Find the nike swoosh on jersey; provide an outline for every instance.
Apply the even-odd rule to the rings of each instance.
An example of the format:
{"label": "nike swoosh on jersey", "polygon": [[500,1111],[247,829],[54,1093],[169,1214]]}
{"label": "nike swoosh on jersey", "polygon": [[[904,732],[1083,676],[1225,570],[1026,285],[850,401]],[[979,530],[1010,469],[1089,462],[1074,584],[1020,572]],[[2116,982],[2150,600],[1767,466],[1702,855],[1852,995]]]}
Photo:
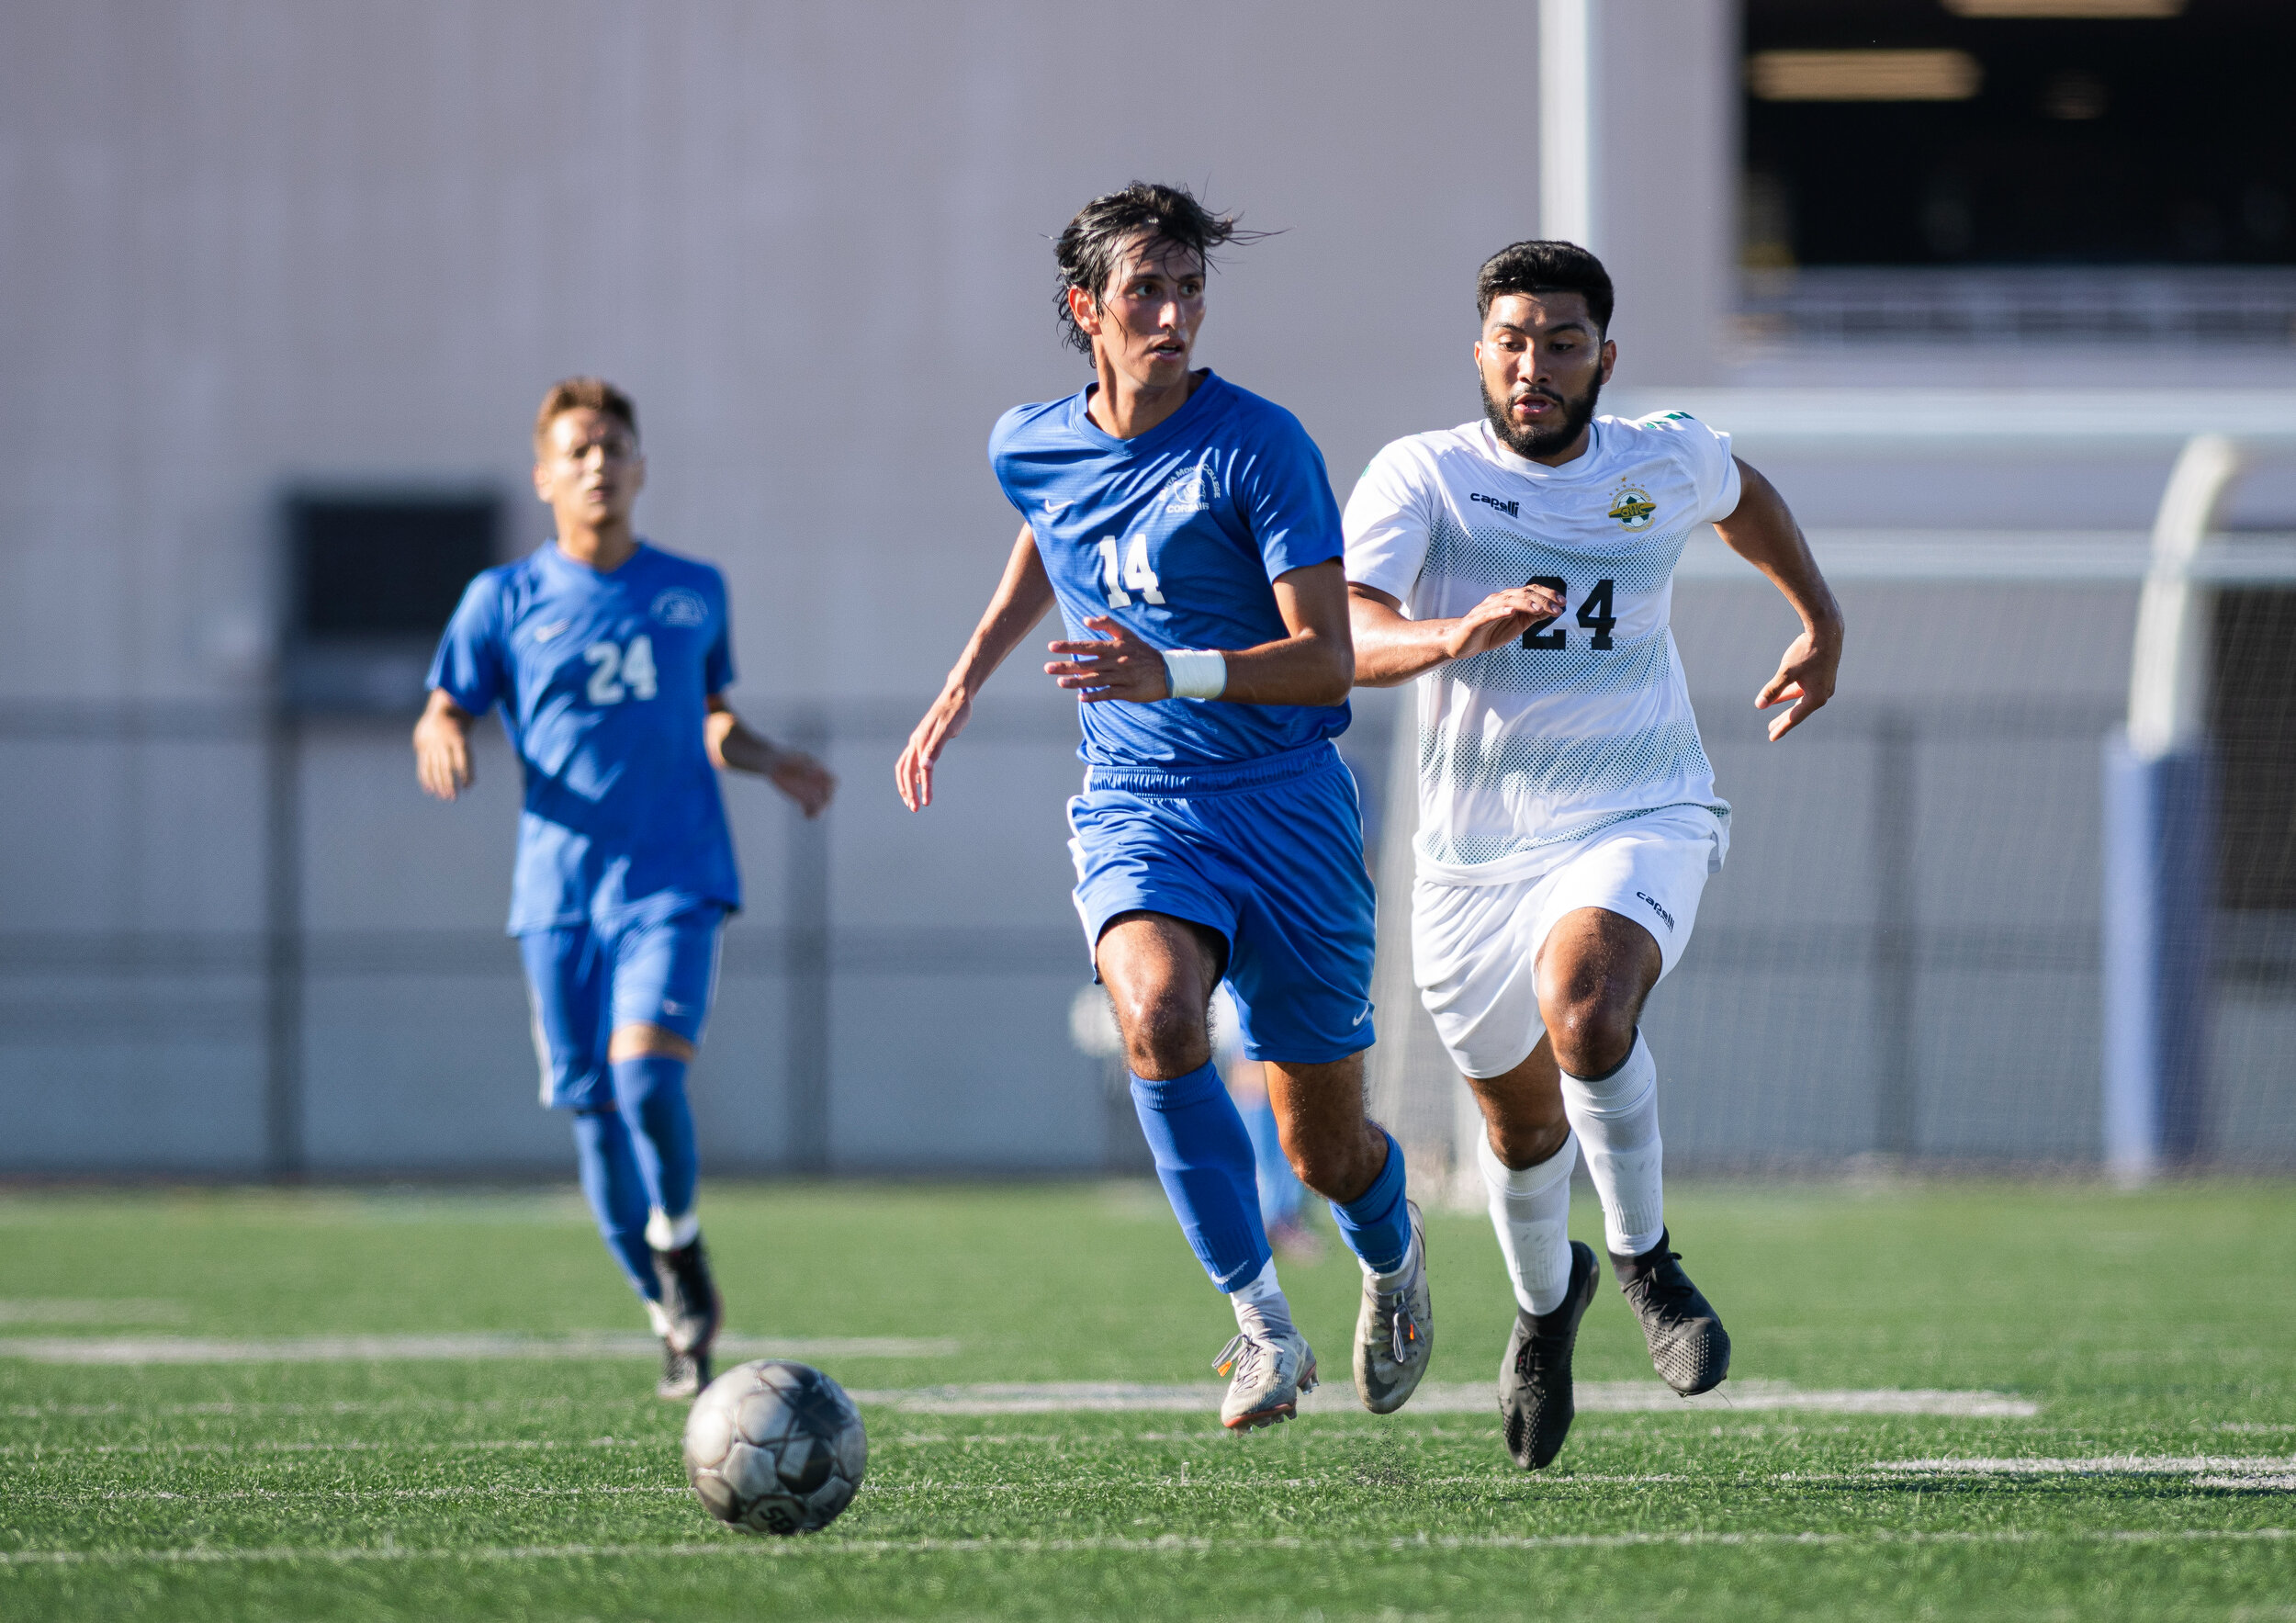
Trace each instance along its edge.
{"label": "nike swoosh on jersey", "polygon": [[537,642],[545,642],[550,640],[568,628],[570,621],[559,621],[537,627],[530,633],[531,640]]}

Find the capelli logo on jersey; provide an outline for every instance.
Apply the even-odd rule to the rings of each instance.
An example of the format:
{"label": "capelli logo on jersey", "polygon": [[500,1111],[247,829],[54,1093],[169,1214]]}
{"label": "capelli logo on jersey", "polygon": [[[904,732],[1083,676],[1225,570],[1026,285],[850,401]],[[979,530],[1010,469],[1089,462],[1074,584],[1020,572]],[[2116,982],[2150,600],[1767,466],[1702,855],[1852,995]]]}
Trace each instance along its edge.
{"label": "capelli logo on jersey", "polygon": [[708,618],[707,605],[698,594],[683,589],[670,589],[660,593],[653,602],[650,611],[652,617],[664,626],[680,628],[693,628],[704,625]]}
{"label": "capelli logo on jersey", "polygon": [[1511,517],[1519,516],[1519,500],[1502,500],[1478,492],[1469,492],[1469,502],[1482,503]]}
{"label": "capelli logo on jersey", "polygon": [[1669,910],[1647,893],[1638,890],[1634,894],[1650,907],[1653,910],[1665,923],[1671,931],[1676,928],[1674,919]]}

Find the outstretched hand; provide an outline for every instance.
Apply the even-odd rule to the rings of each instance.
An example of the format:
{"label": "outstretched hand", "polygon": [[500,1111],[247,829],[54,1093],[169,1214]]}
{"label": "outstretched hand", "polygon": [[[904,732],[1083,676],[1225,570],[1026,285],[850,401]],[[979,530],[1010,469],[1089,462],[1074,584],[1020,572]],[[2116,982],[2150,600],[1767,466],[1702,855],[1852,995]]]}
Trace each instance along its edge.
{"label": "outstretched hand", "polygon": [[1790,644],[1775,674],[1761,689],[1754,703],[1758,710],[1790,703],[1792,708],[1772,719],[1768,731],[1770,741],[1777,741],[1829,702],[1835,691],[1842,642],[1838,629],[1820,637],[1806,629]]}
{"label": "outstretched hand", "polygon": [[1067,658],[1048,662],[1043,668],[1062,688],[1075,691],[1084,703],[1115,700],[1147,703],[1171,697],[1170,678],[1162,653],[1116,619],[1097,615],[1084,622],[1087,628],[1103,633],[1102,639],[1051,642],[1049,651]]}

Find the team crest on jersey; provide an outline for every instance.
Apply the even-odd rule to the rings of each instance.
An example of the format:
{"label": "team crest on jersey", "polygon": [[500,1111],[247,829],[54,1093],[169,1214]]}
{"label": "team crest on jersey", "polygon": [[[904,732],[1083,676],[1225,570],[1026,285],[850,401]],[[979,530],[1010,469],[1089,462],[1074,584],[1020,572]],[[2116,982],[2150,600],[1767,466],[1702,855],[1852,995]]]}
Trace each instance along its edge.
{"label": "team crest on jersey", "polygon": [[1639,530],[1649,525],[1657,507],[1647,492],[1639,488],[1624,486],[1614,491],[1614,499],[1607,514],[1629,530]]}
{"label": "team crest on jersey", "polygon": [[1192,514],[1209,510],[1218,498],[1218,478],[1213,469],[1201,464],[1179,470],[1169,478],[1158,494],[1158,502],[1167,513],[1177,515]]}
{"label": "team crest on jersey", "polygon": [[654,619],[668,626],[685,628],[699,627],[706,623],[708,616],[707,605],[698,594],[688,590],[673,588],[663,592],[653,602],[650,612]]}

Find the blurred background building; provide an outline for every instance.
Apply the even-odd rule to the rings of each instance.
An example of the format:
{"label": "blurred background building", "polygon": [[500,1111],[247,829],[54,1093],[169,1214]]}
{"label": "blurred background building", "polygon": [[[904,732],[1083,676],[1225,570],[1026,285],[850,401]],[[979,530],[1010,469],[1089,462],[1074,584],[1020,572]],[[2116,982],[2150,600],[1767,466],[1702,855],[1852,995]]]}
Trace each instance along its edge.
{"label": "blurred background building", "polygon": [[[530,413],[553,378],[601,372],[636,396],[651,465],[641,533],[727,570],[745,715],[827,752],[845,783],[827,823],[808,827],[757,782],[726,783],[748,884],[695,1094],[716,1170],[1047,1172],[1128,1164],[1133,1133],[1071,1028],[1089,970],[1068,902],[1062,803],[1076,781],[1071,707],[1017,659],[947,761],[940,803],[912,817],[892,794],[890,762],[979,612],[1015,528],[982,456],[996,414],[1084,380],[1054,334],[1050,239],[1083,199],[1138,176],[1183,180],[1274,235],[1230,256],[1216,278],[1202,358],[1301,416],[1345,491],[1387,439],[1475,415],[1473,272],[1505,242],[1550,231],[1590,239],[1618,277],[1619,409],[1688,408],[1726,429],[1793,501],[1848,606],[1842,697],[1807,731],[1769,747],[1749,702],[1795,628],[1774,592],[1713,543],[1694,543],[1676,595],[1676,631],[1737,833],[1686,963],[1652,1006],[1674,1158],[1716,1166],[1885,1156],[2089,1164],[2108,1149],[2104,742],[2127,721],[2141,592],[2171,469],[2196,434],[2232,435],[2243,470],[2206,509],[2197,678],[2215,835],[2189,910],[2202,1036],[2159,1135],[2168,1155],[2284,1166],[2296,1157],[2296,104],[2245,86],[2296,52],[2296,17],[2262,0],[1566,0],[1418,7],[1182,0],[1155,17],[1040,0],[593,3],[590,0],[14,0],[0,10],[0,464],[16,496],[0,510],[0,1172],[242,1175],[560,1172],[565,1127],[535,1108],[516,952],[501,936],[518,786],[490,723],[475,799],[443,808],[417,794],[406,738],[429,647],[467,575],[547,538],[526,480]],[[1379,1102],[1424,1156],[1457,1151],[1458,1098],[1386,952]],[[1403,881],[1394,696],[1365,694],[1348,747],[1367,790],[1385,895]]]}

